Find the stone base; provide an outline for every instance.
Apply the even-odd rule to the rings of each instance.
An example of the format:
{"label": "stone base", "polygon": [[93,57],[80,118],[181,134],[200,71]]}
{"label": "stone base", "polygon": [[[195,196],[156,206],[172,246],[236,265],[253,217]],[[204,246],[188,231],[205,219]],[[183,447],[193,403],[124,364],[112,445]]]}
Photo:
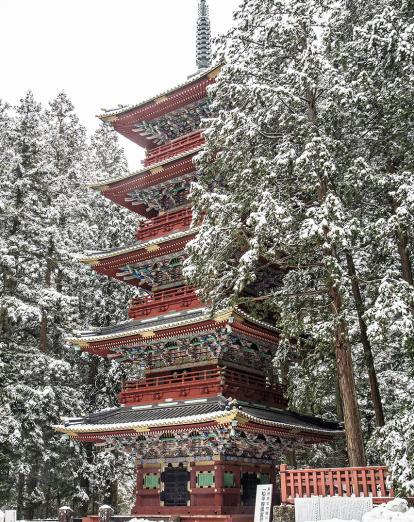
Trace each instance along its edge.
{"label": "stone base", "polygon": [[273,511],[273,522],[295,522],[295,509],[293,505],[280,505],[278,506],[274,506]]}

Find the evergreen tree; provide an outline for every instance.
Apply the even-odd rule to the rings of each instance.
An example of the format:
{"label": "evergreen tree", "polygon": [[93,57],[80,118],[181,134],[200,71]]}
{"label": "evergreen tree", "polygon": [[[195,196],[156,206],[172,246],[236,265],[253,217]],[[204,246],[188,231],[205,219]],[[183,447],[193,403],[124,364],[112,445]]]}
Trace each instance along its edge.
{"label": "evergreen tree", "polygon": [[[1,177],[0,266],[1,278],[0,327],[1,331],[0,354],[1,406],[4,417],[0,434],[2,474],[0,481],[1,504],[17,505],[19,515],[26,518],[54,516],[61,503],[69,504],[84,514],[105,499],[116,502],[116,486],[123,456],[111,457],[112,465],[108,467],[104,457],[92,448],[67,441],[53,430],[53,425],[60,423],[60,416],[73,416],[115,405],[122,372],[118,365],[87,354],[79,354],[66,344],[65,337],[75,329],[113,324],[125,317],[131,290],[127,287],[98,276],[78,262],[77,257],[89,249],[108,248],[108,240],[119,243],[132,237],[134,220],[84,187],[98,176],[109,178],[125,173],[126,163],[115,137],[105,129],[98,131],[90,149],[86,141],[86,135],[65,93],[59,94],[45,112],[29,92],[15,110],[10,112],[4,104],[0,106]],[[98,158],[111,158],[111,162],[98,164]],[[88,478],[100,476],[100,480],[91,485]]]}
{"label": "evergreen tree", "polygon": [[213,109],[216,115],[207,132],[207,148],[198,161],[204,173],[201,183],[194,186],[192,192],[198,216],[205,215],[198,238],[190,246],[191,264],[186,270],[193,283],[203,287],[209,301],[235,303],[246,285],[254,281],[262,259],[287,271],[281,288],[274,284],[272,299],[279,315],[279,323],[288,338],[305,332],[314,340],[333,346],[347,439],[349,461],[351,465],[363,465],[365,461],[354,379],[349,336],[349,319],[346,314],[349,297],[345,270],[341,262],[344,250],[350,248],[352,228],[338,192],[338,174],[342,169],[340,151],[343,143],[335,136],[332,106],[339,102],[341,79],[325,54],[318,29],[326,11],[313,1],[285,2],[260,2],[252,0],[244,2],[238,14],[239,22],[227,37],[224,49],[226,64],[214,90]]}

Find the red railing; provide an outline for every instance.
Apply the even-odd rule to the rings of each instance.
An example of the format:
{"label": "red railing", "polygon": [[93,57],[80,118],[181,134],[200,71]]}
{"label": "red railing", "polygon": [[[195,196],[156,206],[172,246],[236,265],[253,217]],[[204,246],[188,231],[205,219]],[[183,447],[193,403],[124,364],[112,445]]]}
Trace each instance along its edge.
{"label": "red railing", "polygon": [[144,166],[149,166],[156,163],[159,163],[171,157],[177,156],[200,146],[204,144],[204,139],[200,131],[195,131],[183,137],[178,138],[164,145],[152,149],[147,152],[147,156],[144,161]]}
{"label": "red railing", "polygon": [[193,287],[183,286],[181,287],[175,288],[159,292],[155,292],[153,296],[144,298],[136,298],[132,300],[132,303],[128,313],[129,317],[133,319],[139,319],[145,317],[150,317],[166,313],[170,311],[176,311],[190,309],[201,305]]}
{"label": "red railing", "polygon": [[160,237],[174,230],[183,230],[188,229],[191,223],[192,215],[191,209],[187,208],[176,212],[170,212],[140,224],[136,236],[138,240],[146,240]]}
{"label": "red railing", "polygon": [[178,374],[174,373],[151,377],[136,381],[125,381],[120,397],[121,404],[147,403],[168,398],[176,399],[183,398],[197,398],[219,393],[224,393],[240,399],[251,400],[257,400],[285,407],[286,401],[283,395],[284,387],[280,385],[266,385],[264,377],[257,376],[228,369],[217,368],[212,368],[194,371],[188,371]]}
{"label": "red railing", "polygon": [[187,399],[219,393],[221,384],[221,373],[219,369],[215,368],[198,371],[186,372],[176,375],[164,375],[153,377],[149,377],[140,381],[128,381],[124,383],[123,388],[119,398],[121,404],[144,404],[169,398],[174,399]]}
{"label": "red railing", "polygon": [[326,496],[343,496],[372,497],[374,503],[385,502],[394,498],[394,492],[386,486],[388,471],[386,467],[380,466],[336,468],[302,469],[296,470],[288,469],[287,464],[280,465],[281,499],[283,504],[293,503],[296,497]]}
{"label": "red railing", "polygon": [[277,405],[280,407],[287,407],[287,399],[285,399],[284,394],[286,390],[286,386],[279,384],[272,384],[266,383],[264,376],[255,375],[244,373],[230,369],[224,369],[225,381],[225,388],[232,392],[236,398],[238,395],[240,398],[249,399]]}

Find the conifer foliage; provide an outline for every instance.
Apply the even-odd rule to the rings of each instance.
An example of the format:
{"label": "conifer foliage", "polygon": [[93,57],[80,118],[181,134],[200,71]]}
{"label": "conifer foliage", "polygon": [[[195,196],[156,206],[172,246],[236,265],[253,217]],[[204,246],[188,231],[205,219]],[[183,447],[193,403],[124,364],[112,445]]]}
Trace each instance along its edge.
{"label": "conifer foliage", "polygon": [[[191,187],[196,221],[201,227],[196,239],[190,244],[186,273],[191,282],[201,288],[204,298],[216,307],[244,305],[262,316],[271,313],[283,332],[278,363],[289,368],[293,403],[306,388],[321,390],[320,403],[331,397],[330,412],[335,408],[345,423],[349,465],[362,465],[366,462],[364,443],[377,425],[385,438],[394,418],[407,412],[403,394],[408,392],[405,386],[414,369],[410,360],[413,331],[412,241],[413,233],[413,185],[412,139],[414,51],[412,3],[403,0],[371,2],[302,0],[245,0],[236,14],[234,28],[221,40],[219,57],[226,62],[211,94],[213,113],[206,132],[207,146],[197,159],[204,176]],[[267,281],[260,296],[250,297],[249,284],[263,280],[261,274],[272,266],[283,272],[284,277]],[[399,451],[410,460],[406,435]],[[377,445],[369,449],[369,458],[378,461]],[[392,477],[407,484],[400,469]],[[392,461],[390,447],[381,457]]]}
{"label": "conifer foliage", "polygon": [[[100,177],[125,173],[126,165],[116,138],[105,128],[98,129],[90,145],[68,97],[62,92],[44,110],[29,91],[15,109],[0,103],[0,407],[2,414],[0,433],[0,504],[17,506],[19,517],[27,519],[56,516],[56,509],[66,502],[84,513],[93,502],[109,499],[117,484],[117,476],[109,469],[102,480],[105,487],[94,488],[93,476],[98,475],[103,457],[97,458],[91,448],[71,444],[52,430],[63,415],[71,416],[116,404],[115,396],[121,375],[119,368],[87,355],[81,356],[65,343],[65,337],[75,329],[116,322],[126,310],[129,292],[120,285],[109,284],[78,263],[77,256],[89,249],[106,248],[108,235],[113,247],[132,235],[133,219],[101,202],[102,198],[86,189],[86,184]],[[109,163],[99,159],[112,157]]]}

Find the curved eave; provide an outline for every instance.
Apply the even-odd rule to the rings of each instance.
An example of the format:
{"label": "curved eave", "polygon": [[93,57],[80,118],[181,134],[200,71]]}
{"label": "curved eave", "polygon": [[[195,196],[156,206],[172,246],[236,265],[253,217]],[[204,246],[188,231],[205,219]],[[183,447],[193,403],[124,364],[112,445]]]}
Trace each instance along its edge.
{"label": "curved eave", "polygon": [[207,87],[212,84],[219,73],[222,65],[218,65],[208,70],[186,82],[171,89],[165,91],[143,102],[98,115],[101,120],[112,124],[115,129],[121,134],[135,143],[147,149],[153,148],[157,145],[152,141],[137,133],[133,132],[134,125],[143,121],[150,121],[189,104],[195,101],[203,99],[207,96]]}
{"label": "curved eave", "polygon": [[150,421],[115,424],[96,424],[98,425],[76,424],[67,426],[63,425],[54,426],[54,429],[59,432],[65,433],[73,437],[84,434],[122,433],[126,435],[133,435],[137,433],[148,433],[153,429],[170,427],[173,432],[174,427],[181,426],[208,424],[212,422],[218,425],[227,426],[231,425],[236,421],[239,425],[243,425],[274,428],[278,429],[285,430],[288,435],[295,437],[308,434],[331,438],[342,434],[342,431],[330,429],[314,427],[301,427],[290,424],[262,419],[238,410],[231,410],[184,417],[161,419]]}
{"label": "curved eave", "polygon": [[[161,342],[190,335],[194,336],[202,333],[213,332],[225,326],[236,335],[242,336],[256,342],[261,341],[276,347],[279,337],[271,325],[260,326],[243,320],[234,310],[223,310],[212,316],[210,310],[206,308],[192,310],[187,317],[183,316],[174,319],[174,314],[159,318],[164,322],[159,324],[143,321],[132,321],[125,323],[122,330],[113,330],[81,332],[78,336],[66,339],[71,344],[76,345],[85,351],[103,357],[119,357],[119,349],[126,350],[139,346]],[[191,313],[199,315],[191,317]]]}
{"label": "curved eave", "polygon": [[[213,322],[216,323],[226,322],[231,315],[231,311],[221,311],[212,318],[210,310],[201,307],[200,311],[205,312],[194,318],[186,318],[176,321],[172,318],[170,322],[164,323],[160,325],[152,325],[151,322],[145,322],[119,332],[112,332],[107,335],[94,335],[93,333],[83,334],[79,337],[75,337],[67,338],[67,342],[81,346],[108,341],[115,341],[129,338],[133,339],[137,337],[143,339],[155,339],[158,332],[170,331],[180,327]],[[198,311],[192,310],[192,314]],[[130,321],[132,326],[134,321]]]}
{"label": "curved eave", "polygon": [[162,246],[166,248],[170,247],[172,243],[176,242],[179,240],[193,236],[197,233],[197,227],[190,230],[180,231],[151,240],[140,242],[135,245],[112,250],[93,253],[83,257],[79,258],[79,262],[92,266],[96,269],[100,266],[110,266],[116,268],[123,265],[147,258],[157,257],[160,255],[164,255]]}
{"label": "curved eave", "polygon": [[88,185],[92,189],[100,191],[103,195],[115,203],[143,216],[148,217],[145,206],[135,206],[129,201],[124,200],[131,192],[148,188],[180,176],[191,173],[196,170],[193,162],[193,158],[203,147],[197,147],[182,154],[171,157],[164,161],[138,171],[133,172],[126,176],[94,184]]}

